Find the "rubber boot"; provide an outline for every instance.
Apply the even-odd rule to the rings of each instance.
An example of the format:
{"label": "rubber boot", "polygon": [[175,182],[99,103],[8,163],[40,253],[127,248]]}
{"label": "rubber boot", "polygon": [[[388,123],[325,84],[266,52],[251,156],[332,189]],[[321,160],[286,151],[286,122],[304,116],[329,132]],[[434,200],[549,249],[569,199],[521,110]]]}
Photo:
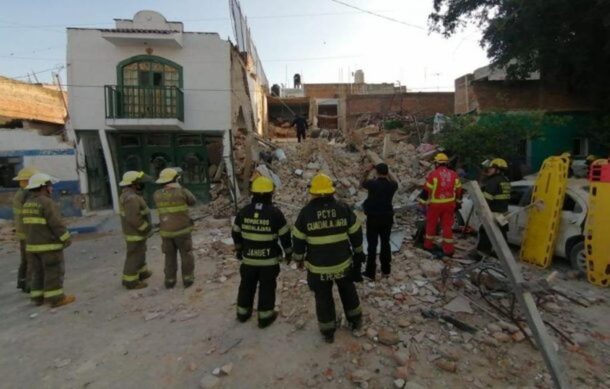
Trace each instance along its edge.
{"label": "rubber boot", "polygon": [[269,326],[277,319],[279,313],[275,312],[270,317],[263,319],[259,319],[258,323],[258,327],[261,328],[265,328]]}
{"label": "rubber boot", "polygon": [[176,281],[167,281],[167,279],[164,283],[166,289],[173,289],[175,287],[176,283]]}
{"label": "rubber boot", "polygon": [[129,290],[133,290],[146,288],[149,285],[145,282],[141,281],[135,281],[137,282],[129,283],[123,283],[124,286]]}
{"label": "rubber boot", "polygon": [[151,277],[152,275],[152,271],[148,270],[146,270],[139,273],[139,277],[140,281],[142,281]]}
{"label": "rubber boot", "polygon": [[335,332],[334,331],[330,332],[323,332],[322,334],[326,343],[334,343],[335,338],[334,337]]}
{"label": "rubber boot", "polygon": [[349,323],[349,327],[352,331],[356,331],[362,328],[362,317],[359,317],[348,321],[350,322]]}
{"label": "rubber boot", "polygon": [[64,295],[62,299],[60,300],[55,301],[50,304],[52,308],[55,308],[67,305],[73,303],[76,299],[77,298],[73,295]]}
{"label": "rubber boot", "polygon": [[246,314],[237,314],[236,318],[239,322],[244,323],[249,320],[252,314],[250,313]]}
{"label": "rubber boot", "polygon": [[194,281],[192,280],[185,280],[184,282],[183,280],[183,285],[185,289],[188,288],[194,284]]}

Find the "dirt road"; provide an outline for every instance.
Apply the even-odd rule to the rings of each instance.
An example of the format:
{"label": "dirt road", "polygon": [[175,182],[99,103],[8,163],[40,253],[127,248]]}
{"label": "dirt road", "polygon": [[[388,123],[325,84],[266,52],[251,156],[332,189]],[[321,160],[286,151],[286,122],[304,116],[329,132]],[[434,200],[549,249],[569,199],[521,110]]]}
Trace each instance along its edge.
{"label": "dirt road", "polygon": [[[26,297],[15,289],[16,267],[16,246],[4,243],[0,249],[0,374],[2,388],[45,387],[49,388],[164,387],[198,387],[203,378],[211,387],[227,388],[302,387],[345,388],[353,387],[389,388],[407,381],[407,387],[502,387],[549,386],[549,379],[539,354],[526,342],[486,344],[439,321],[423,319],[419,313],[420,307],[444,305],[452,295],[440,298],[431,292],[411,294],[403,285],[414,282],[433,291],[432,283],[422,281],[417,250],[404,250],[395,257],[395,276],[387,281],[359,286],[365,312],[366,328],[355,336],[344,328],[338,332],[335,344],[326,345],[318,335],[312,296],[304,281],[305,274],[283,264],[278,291],[280,318],[270,328],[259,330],[254,319],[243,325],[235,320],[235,298],[239,280],[237,263],[228,245],[229,219],[202,224],[194,238],[196,250],[196,283],[191,289],[163,289],[162,260],[159,237],[149,240],[148,263],[154,272],[149,288],[138,291],[125,291],[120,284],[124,245],[119,232],[79,237],[66,252],[66,291],[77,295],[77,303],[58,309],[32,306]],[[578,352],[570,352],[561,344],[562,357],[568,360],[569,372],[576,387],[605,387],[609,381],[608,320],[610,312],[607,301],[589,308],[566,307],[562,300],[560,309],[569,309],[588,323],[587,345]],[[467,316],[470,322],[482,329],[493,320],[481,314]],[[456,362],[457,374],[450,367],[438,368],[439,359]],[[225,365],[230,374],[215,378],[211,372]],[[591,288],[586,283],[571,280],[581,289]]]}

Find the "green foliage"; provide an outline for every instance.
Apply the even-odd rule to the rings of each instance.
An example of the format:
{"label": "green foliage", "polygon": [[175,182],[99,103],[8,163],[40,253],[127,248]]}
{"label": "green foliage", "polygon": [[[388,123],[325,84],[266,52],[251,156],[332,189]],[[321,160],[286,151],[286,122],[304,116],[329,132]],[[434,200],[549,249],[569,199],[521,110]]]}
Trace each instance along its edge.
{"label": "green foliage", "polygon": [[453,154],[459,157],[460,161],[467,166],[479,166],[485,159],[499,157],[510,160],[519,155],[525,140],[540,137],[542,127],[558,120],[537,112],[535,113],[495,113],[478,116],[471,115],[453,118],[448,129],[437,135],[435,141]]}
{"label": "green foliage", "polygon": [[603,108],[610,108],[610,73],[608,69],[610,56],[610,1],[606,0],[434,0],[434,12],[430,15],[431,29],[449,37],[471,22],[483,30],[481,45],[486,48],[489,57],[494,65],[507,68],[510,78],[522,78],[534,71],[540,71],[543,79],[565,83],[570,90],[590,97]]}
{"label": "green foliage", "polygon": [[404,123],[402,120],[394,119],[390,119],[392,120],[387,120],[383,122],[383,128],[386,130],[390,130],[404,128]]}
{"label": "green foliage", "polygon": [[610,149],[610,115],[603,115],[596,117],[592,118],[585,128],[585,132],[588,137],[592,143],[596,143],[602,146],[607,149]]}

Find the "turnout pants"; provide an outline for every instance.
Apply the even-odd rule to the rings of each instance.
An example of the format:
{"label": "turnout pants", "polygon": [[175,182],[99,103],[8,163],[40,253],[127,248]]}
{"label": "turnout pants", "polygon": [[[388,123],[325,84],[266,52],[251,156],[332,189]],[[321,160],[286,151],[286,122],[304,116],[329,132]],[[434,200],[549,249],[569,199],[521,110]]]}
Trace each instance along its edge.
{"label": "turnout pants", "polygon": [[19,240],[20,248],[20,262],[18,270],[18,274],[17,287],[23,289],[28,289],[30,282],[30,277],[28,273],[29,269],[28,268],[28,262],[26,250],[25,251],[26,244],[25,240]]}
{"label": "turnout pants", "polygon": [[391,255],[390,238],[393,221],[393,214],[387,215],[367,215],[366,226],[366,234],[368,245],[368,253],[365,274],[371,278],[374,278],[376,273],[376,256],[378,239],[380,242],[380,258],[381,270],[384,275],[390,274],[391,270]]}
{"label": "turnout pants", "polygon": [[246,319],[251,317],[257,285],[259,290],[258,297],[258,319],[261,324],[265,324],[273,316],[275,304],[277,280],[280,270],[279,264],[270,266],[254,266],[241,264],[240,269],[241,281],[238,292],[237,303],[237,316],[241,319]]}
{"label": "turnout pants", "polygon": [[123,285],[129,288],[137,284],[140,280],[140,273],[141,273],[147,270],[146,259],[146,239],[141,241],[131,242],[127,242],[126,253],[126,257],[124,265],[123,275],[122,277]]}
{"label": "turnout pants", "polygon": [[62,300],[64,296],[63,288],[64,274],[65,271],[63,251],[50,251],[52,252],[34,253],[28,253],[29,265],[31,269],[30,294],[32,300],[39,300],[43,298],[47,302],[53,303]]}
{"label": "turnout pants", "polygon": [[177,276],[177,262],[178,252],[180,253],[182,278],[183,282],[190,282],[194,281],[194,260],[192,238],[191,233],[171,238],[165,237],[162,238],[162,251],[165,255],[165,282],[171,284],[175,284]]}
{"label": "turnout pants", "polygon": [[426,215],[426,234],[424,240],[424,248],[429,250],[434,248],[434,240],[436,237],[437,227],[440,222],[442,233],[442,249],[445,255],[453,255],[455,251],[452,228],[454,223],[455,211],[456,206],[454,202],[437,204],[433,203],[428,205]]}
{"label": "turnout pants", "polygon": [[301,130],[297,129],[297,137],[299,144],[301,141],[301,139],[305,140],[306,138],[306,131],[305,129]]}
{"label": "turnout pants", "polygon": [[308,272],[307,279],[310,289],[314,292],[316,308],[316,312],[320,330],[322,334],[329,335],[335,332],[337,325],[335,306],[333,295],[333,284],[336,284],[343,307],[345,315],[348,321],[353,322],[361,318],[362,312],[358,295],[354,284],[350,277],[346,276],[335,279],[328,279],[323,275]]}

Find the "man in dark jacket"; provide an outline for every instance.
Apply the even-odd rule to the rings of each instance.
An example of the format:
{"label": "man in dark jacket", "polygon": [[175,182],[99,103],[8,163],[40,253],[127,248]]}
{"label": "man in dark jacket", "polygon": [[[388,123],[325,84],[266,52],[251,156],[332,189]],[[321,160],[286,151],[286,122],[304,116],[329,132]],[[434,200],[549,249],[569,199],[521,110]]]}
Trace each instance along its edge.
{"label": "man in dark jacket", "polygon": [[322,173],[313,177],[309,190],[313,198],[300,212],[293,229],[294,258],[302,268],[303,260],[308,271],[307,279],[310,289],[314,291],[319,328],[326,342],[332,343],[337,326],[335,307],[332,290],[333,284],[337,285],[346,317],[352,329],[360,328],[362,320],[362,312],[358,295],[354,282],[362,282],[361,267],[364,256],[362,246],[362,233],[361,224],[352,210],[346,204],[336,200],[333,195],[335,190],[331,179]]}
{"label": "man in dark jacket", "polygon": [[247,321],[251,316],[257,285],[259,290],[258,311],[258,324],[260,328],[269,327],[276,319],[275,303],[277,280],[280,270],[279,264],[282,257],[283,249],[285,262],[290,262],[292,253],[292,245],[290,235],[290,228],[283,214],[272,202],[274,187],[273,180],[262,176],[254,180],[251,188],[252,202],[240,210],[237,215],[232,230],[232,237],[235,243],[236,255],[241,262],[240,270],[241,280],[238,293],[237,304],[237,319],[241,322]]}
{"label": "man in dark jacket", "polygon": [[[390,237],[394,215],[392,201],[394,195],[398,187],[397,183],[390,178],[388,166],[384,163],[381,163],[376,166],[372,165],[367,169],[361,181],[361,187],[368,191],[368,196],[364,203],[364,211],[367,217],[366,224],[366,234],[368,246],[368,253],[366,267],[364,274],[367,278],[374,280],[376,275],[376,262],[377,244],[379,239],[381,245],[380,252],[381,271],[384,276],[388,276],[391,271],[391,256]],[[367,179],[369,174],[375,168],[377,176],[375,179]]]}
{"label": "man in dark jacket", "polygon": [[308,125],[307,121],[304,117],[300,115],[296,115],[294,119],[291,124],[292,127],[296,126],[297,136],[298,142],[300,143],[302,139],[306,139],[306,130],[308,129]]}

